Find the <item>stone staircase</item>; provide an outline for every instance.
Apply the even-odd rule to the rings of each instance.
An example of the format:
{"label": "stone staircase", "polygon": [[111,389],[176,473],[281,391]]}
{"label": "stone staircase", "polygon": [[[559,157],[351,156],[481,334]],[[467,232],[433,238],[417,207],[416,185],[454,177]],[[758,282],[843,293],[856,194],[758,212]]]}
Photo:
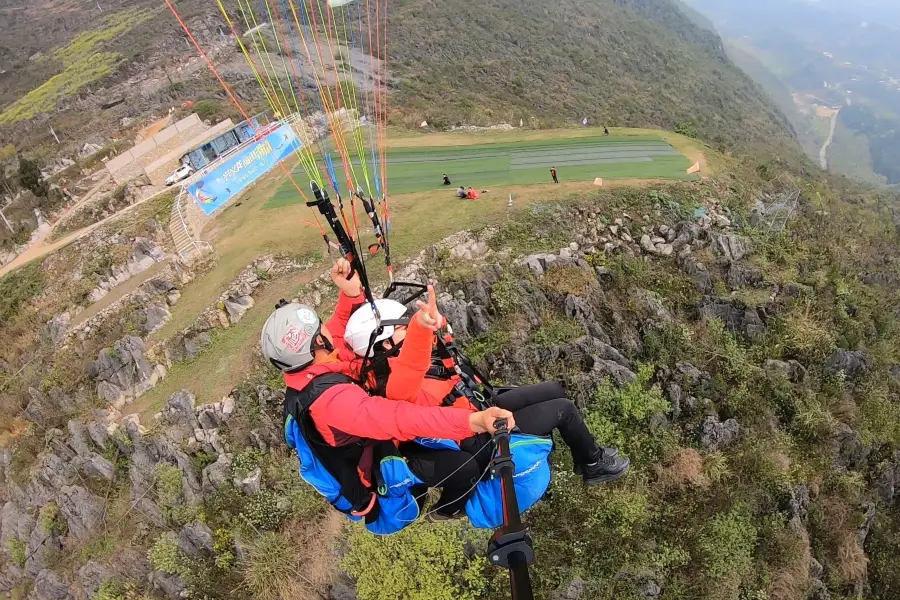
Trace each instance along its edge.
{"label": "stone staircase", "polygon": [[185,203],[187,196],[183,189],[174,202],[169,223],[169,229],[174,243],[175,251],[182,260],[189,263],[210,247],[209,243],[200,240],[192,228],[186,214]]}

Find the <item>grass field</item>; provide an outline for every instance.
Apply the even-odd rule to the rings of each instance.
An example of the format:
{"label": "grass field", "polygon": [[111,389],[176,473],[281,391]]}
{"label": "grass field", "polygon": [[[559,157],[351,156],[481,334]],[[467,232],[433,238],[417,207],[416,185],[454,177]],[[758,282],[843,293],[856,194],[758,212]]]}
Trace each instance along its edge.
{"label": "grass field", "polygon": [[[493,142],[490,137],[473,140],[472,145],[392,146],[387,150],[390,195],[436,191],[452,195],[457,185],[472,186],[481,189],[505,188],[511,186],[530,185],[550,182],[550,168],[556,168],[561,181],[572,182],[593,181],[597,176],[606,180],[627,179],[661,179],[688,180],[696,178],[686,174],[686,169],[693,163],[658,135],[631,135],[599,136],[595,133],[589,136]],[[296,203],[299,199],[291,183],[286,181],[265,205],[269,210]],[[444,172],[453,180],[453,187],[449,190],[440,184]],[[337,166],[336,176],[339,183],[346,180],[343,167]],[[361,176],[362,166],[358,160],[351,165],[351,171]],[[295,171],[299,177],[304,175],[303,171]]]}

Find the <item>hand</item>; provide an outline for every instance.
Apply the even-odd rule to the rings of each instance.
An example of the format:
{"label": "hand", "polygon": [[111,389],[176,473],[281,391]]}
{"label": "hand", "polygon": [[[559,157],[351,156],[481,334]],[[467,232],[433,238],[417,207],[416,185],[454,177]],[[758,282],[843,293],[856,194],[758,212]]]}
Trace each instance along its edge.
{"label": "hand", "polygon": [[416,315],[419,324],[426,329],[433,331],[440,329],[443,325],[444,318],[438,311],[435,291],[433,285],[428,285],[427,289],[428,293],[428,304],[421,301],[416,302],[417,308],[419,309]]}
{"label": "hand", "polygon": [[507,429],[511,431],[515,426],[515,421],[512,412],[496,407],[491,407],[483,411],[472,413],[469,418],[469,423],[470,427],[474,433],[487,433],[494,434],[496,430],[494,426],[495,421],[499,419],[505,419],[507,422]]}
{"label": "hand", "polygon": [[331,269],[331,278],[335,285],[348,297],[355,298],[361,295],[362,291],[362,285],[357,272],[352,278],[347,279],[347,275],[351,272],[352,268],[350,262],[343,258],[340,258]]}

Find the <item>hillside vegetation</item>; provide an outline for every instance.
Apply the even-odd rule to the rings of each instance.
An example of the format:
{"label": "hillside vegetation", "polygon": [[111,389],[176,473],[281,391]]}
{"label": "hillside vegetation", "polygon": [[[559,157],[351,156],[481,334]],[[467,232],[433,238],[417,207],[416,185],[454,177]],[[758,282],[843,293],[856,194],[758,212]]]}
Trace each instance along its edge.
{"label": "hillside vegetation", "polygon": [[580,122],[584,116],[596,124],[660,127],[694,133],[719,146],[734,148],[789,135],[790,125],[759,88],[730,62],[718,36],[695,24],[669,0],[563,0],[551,6],[544,3],[509,0],[462,1],[410,0],[392,5],[390,61],[397,77],[392,106],[412,123],[425,119],[436,126],[475,122],[480,124],[536,118],[544,125]]}

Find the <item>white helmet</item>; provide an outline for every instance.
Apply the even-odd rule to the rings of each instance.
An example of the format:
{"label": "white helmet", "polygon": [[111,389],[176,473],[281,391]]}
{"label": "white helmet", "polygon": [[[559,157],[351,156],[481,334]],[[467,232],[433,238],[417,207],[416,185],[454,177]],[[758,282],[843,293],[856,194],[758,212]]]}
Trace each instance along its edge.
{"label": "white helmet", "polygon": [[[373,312],[371,305],[367,303],[356,310],[348,321],[344,336],[345,343],[359,356],[365,355],[370,343],[375,343],[385,340],[392,336],[397,322],[405,317],[408,309],[402,304],[392,299],[382,299],[374,301],[380,315],[381,322],[384,326],[381,333],[372,342],[371,337],[378,325],[378,321]],[[368,355],[372,357],[372,352]]]}

